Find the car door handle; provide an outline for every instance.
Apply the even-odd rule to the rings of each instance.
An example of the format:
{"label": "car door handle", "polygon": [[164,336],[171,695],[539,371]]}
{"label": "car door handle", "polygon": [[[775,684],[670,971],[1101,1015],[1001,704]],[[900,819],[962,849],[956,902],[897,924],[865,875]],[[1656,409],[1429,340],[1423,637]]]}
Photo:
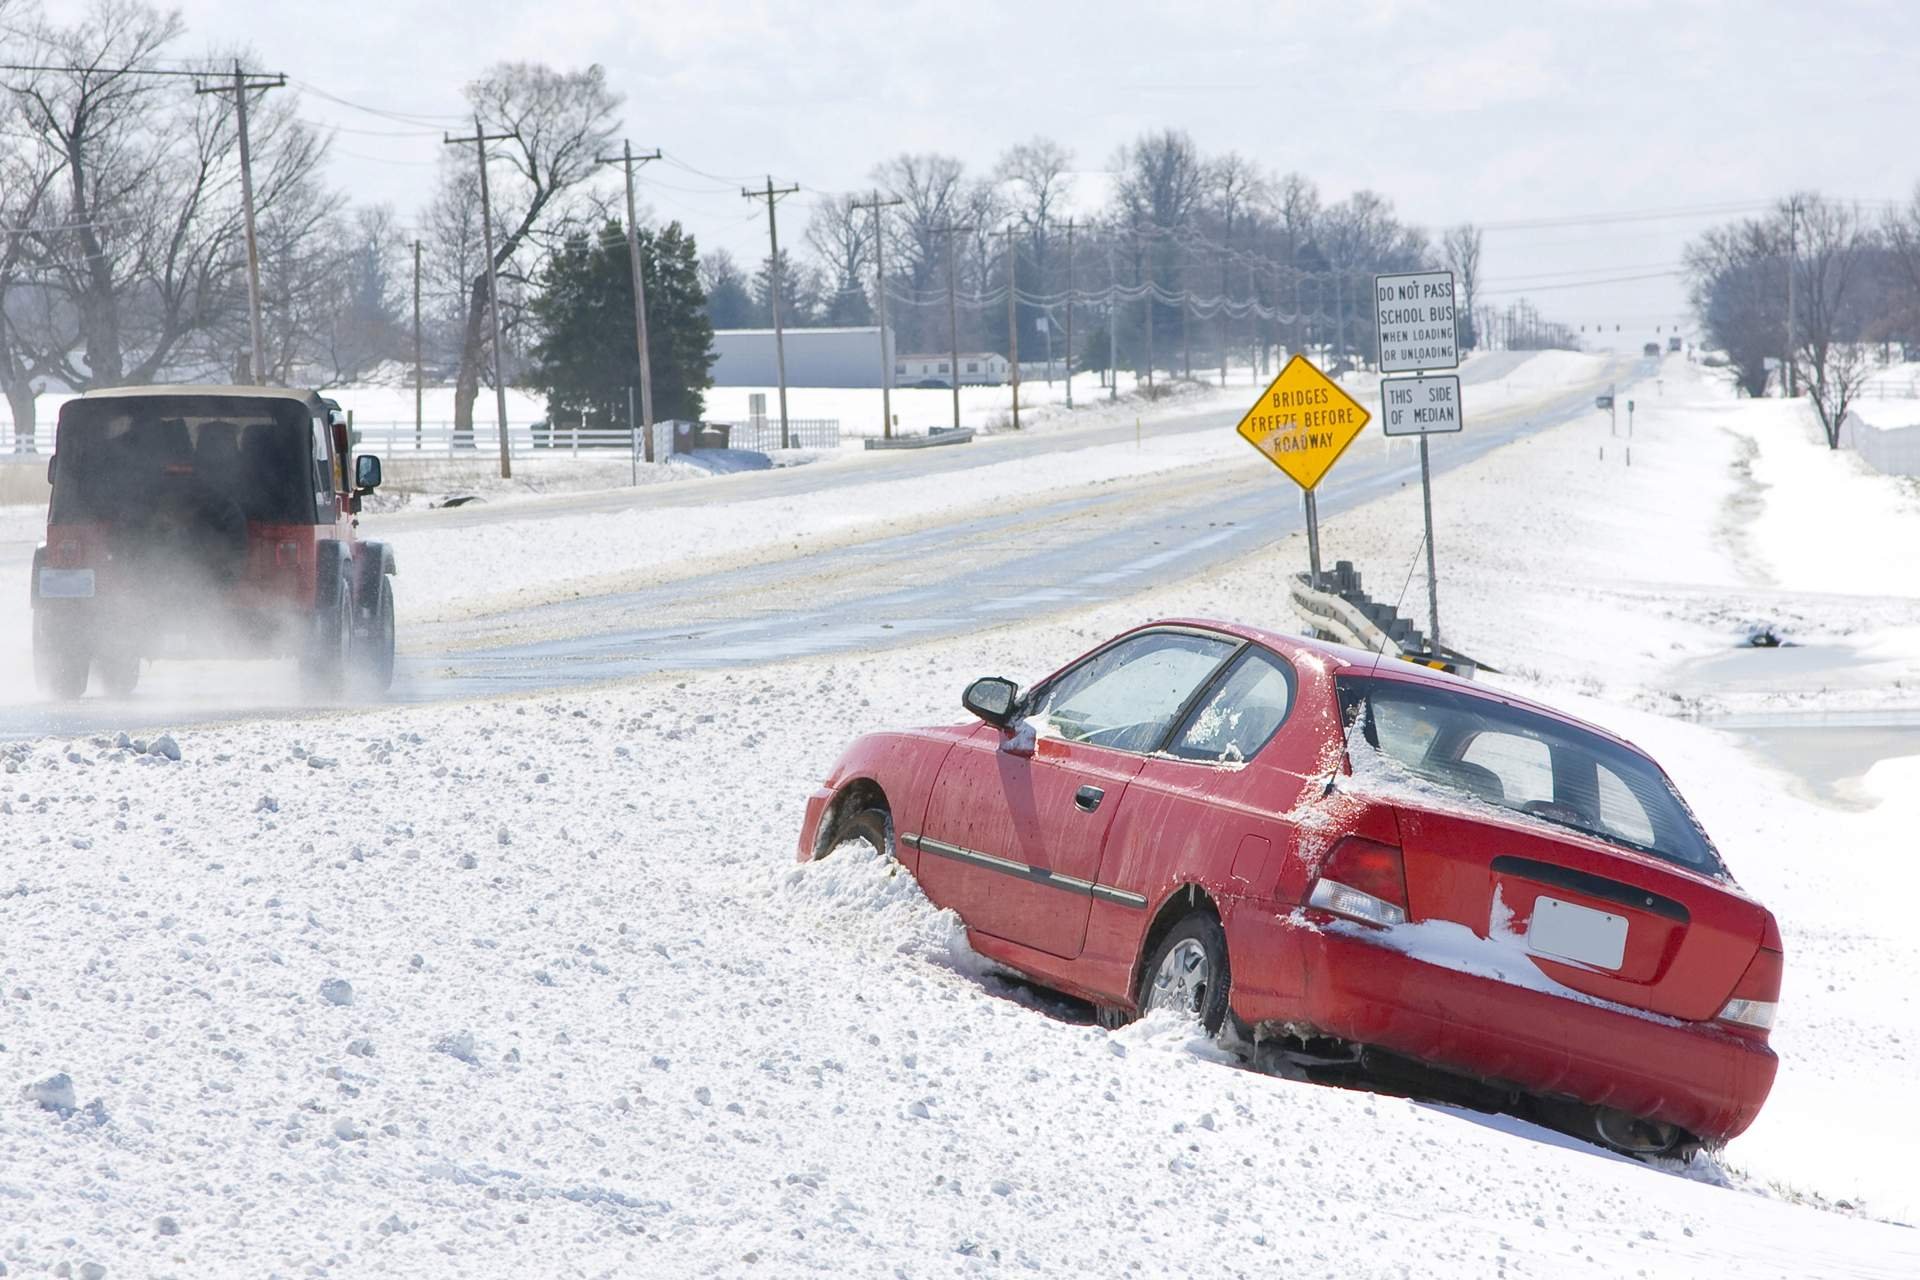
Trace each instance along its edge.
{"label": "car door handle", "polygon": [[1075,793],[1074,802],[1077,807],[1084,812],[1093,813],[1099,806],[1104,797],[1103,789],[1089,785],[1082,785]]}

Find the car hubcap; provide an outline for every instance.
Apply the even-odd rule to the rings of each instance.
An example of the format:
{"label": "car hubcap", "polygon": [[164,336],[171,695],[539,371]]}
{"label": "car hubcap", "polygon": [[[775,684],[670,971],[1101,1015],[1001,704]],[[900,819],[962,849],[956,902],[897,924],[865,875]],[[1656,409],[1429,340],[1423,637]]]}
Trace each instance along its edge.
{"label": "car hubcap", "polygon": [[1172,1009],[1195,1016],[1200,1014],[1211,986],[1211,965],[1205,948],[1194,939],[1184,939],[1167,953],[1154,977],[1147,1002],[1147,1010]]}

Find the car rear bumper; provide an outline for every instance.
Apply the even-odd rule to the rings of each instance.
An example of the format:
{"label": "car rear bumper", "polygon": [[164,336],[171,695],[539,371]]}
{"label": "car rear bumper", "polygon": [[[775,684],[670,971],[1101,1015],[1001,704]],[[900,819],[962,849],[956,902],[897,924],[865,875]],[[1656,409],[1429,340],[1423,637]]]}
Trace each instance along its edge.
{"label": "car rear bumper", "polygon": [[1684,1023],[1531,989],[1427,963],[1345,931],[1326,929],[1271,910],[1248,908],[1234,912],[1227,936],[1234,967],[1233,1011],[1250,1025],[1291,1024],[1352,1043],[1377,1047],[1470,1077],[1542,1096],[1563,1096],[1674,1124],[1701,1138],[1724,1140],[1748,1128],[1770,1092],[1778,1061],[1769,1046],[1704,1024]]}

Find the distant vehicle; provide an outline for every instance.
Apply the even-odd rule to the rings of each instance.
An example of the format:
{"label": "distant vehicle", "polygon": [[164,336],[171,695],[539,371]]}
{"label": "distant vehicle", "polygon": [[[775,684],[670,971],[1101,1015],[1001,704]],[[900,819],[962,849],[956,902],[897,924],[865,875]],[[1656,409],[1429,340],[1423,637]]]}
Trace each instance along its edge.
{"label": "distant vehicle", "polygon": [[1663,353],[1658,342],[1649,341],[1643,345],[1643,355],[1649,358],[1657,358]]}
{"label": "distant vehicle", "polygon": [[951,389],[952,385],[949,381],[936,378],[923,378],[909,385],[915,389]]}
{"label": "distant vehicle", "polygon": [[64,699],[81,697],[93,672],[112,696],[127,696],[137,686],[142,661],[160,657],[297,656],[310,690],[335,693],[349,680],[369,692],[389,688],[394,664],[393,554],[386,544],[359,539],[355,514],[382,480],[379,458],[362,454],[349,464],[346,416],[312,392],[262,387],[122,387],[89,393],[62,406],[49,476],[52,487],[46,541],[34,553],[31,588],[34,664],[42,689]]}
{"label": "distant vehicle", "polygon": [[1676,334],[1669,337],[1666,350],[1670,353],[1680,353],[1683,349],[1683,340],[1681,336]]}
{"label": "distant vehicle", "polygon": [[1777,1069],[1768,1039],[1783,972],[1780,934],[1772,914],[1739,890],[1665,773],[1631,744],[1541,705],[1369,653],[1228,624],[1167,620],[1120,635],[1021,693],[1005,678],[976,679],[961,700],[977,719],[957,726],[877,733],[855,741],[808,800],[797,854],[803,862],[860,841],[899,859],[935,904],[957,911],[977,952],[1031,979],[1094,1003],[1108,1026],[1146,1010],[1173,1009],[1318,1079],[1373,1083],[1533,1116],[1627,1152],[1677,1154],[1742,1133],[1761,1109]]}

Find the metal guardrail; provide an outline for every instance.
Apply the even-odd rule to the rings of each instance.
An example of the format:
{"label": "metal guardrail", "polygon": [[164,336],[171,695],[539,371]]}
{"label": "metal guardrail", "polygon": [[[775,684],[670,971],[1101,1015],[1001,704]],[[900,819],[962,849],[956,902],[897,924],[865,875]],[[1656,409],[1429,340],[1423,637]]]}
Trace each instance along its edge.
{"label": "metal guardrail", "polygon": [[[803,419],[789,417],[788,422],[788,444],[784,447],[814,449],[837,449],[840,442],[840,422],[836,419]],[[782,447],[781,425],[777,417],[764,420],[752,419],[730,425],[729,444],[731,448],[768,452]]]}

